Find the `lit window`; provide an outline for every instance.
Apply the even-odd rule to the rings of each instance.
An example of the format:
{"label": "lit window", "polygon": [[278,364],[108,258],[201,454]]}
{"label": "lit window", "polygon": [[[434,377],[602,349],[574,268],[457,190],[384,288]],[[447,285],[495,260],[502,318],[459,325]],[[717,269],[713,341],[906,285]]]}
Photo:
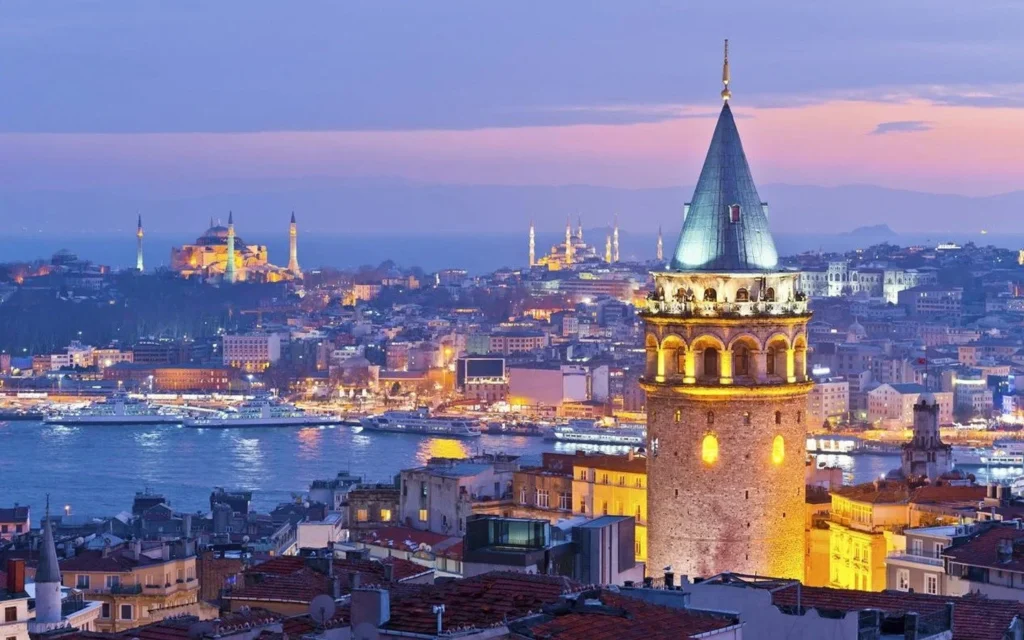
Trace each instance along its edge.
{"label": "lit window", "polygon": [[717,438],[713,435],[709,434],[704,437],[702,444],[702,448],[701,457],[704,462],[709,465],[713,464],[717,461],[719,453],[719,448]]}
{"label": "lit window", "polygon": [[784,448],[784,440],[781,435],[777,435],[773,440],[772,451],[772,460],[775,465],[779,465],[783,462],[785,453]]}
{"label": "lit window", "polygon": [[428,518],[428,513],[427,509],[420,509],[419,512],[419,520],[422,522],[426,522]]}
{"label": "lit window", "polygon": [[368,510],[364,508],[361,508],[357,510],[356,518],[357,522],[368,522]]}
{"label": "lit window", "polygon": [[676,409],[674,413],[674,420],[677,424],[681,422],[682,413],[680,409]]}

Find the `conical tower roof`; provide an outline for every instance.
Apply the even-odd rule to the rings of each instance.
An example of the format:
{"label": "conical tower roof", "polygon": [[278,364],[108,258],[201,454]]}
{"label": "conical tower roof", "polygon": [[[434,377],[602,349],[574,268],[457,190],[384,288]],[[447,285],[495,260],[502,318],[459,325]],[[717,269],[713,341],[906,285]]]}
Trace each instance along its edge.
{"label": "conical tower roof", "polygon": [[670,265],[672,269],[681,271],[756,272],[771,270],[777,266],[778,256],[769,228],[764,204],[760,200],[745,156],[730,106],[727,99],[722,108],[700,176],[684,222],[680,238]]}
{"label": "conical tower roof", "polygon": [[35,580],[38,583],[61,583],[59,564],[49,514],[49,508],[47,503],[43,526],[43,538]]}

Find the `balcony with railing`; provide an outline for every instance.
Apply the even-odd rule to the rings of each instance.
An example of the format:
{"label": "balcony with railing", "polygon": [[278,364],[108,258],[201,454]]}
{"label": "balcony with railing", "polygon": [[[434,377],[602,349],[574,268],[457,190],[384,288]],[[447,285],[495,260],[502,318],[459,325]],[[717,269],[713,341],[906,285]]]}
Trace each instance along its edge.
{"label": "balcony with railing", "polygon": [[693,301],[649,297],[646,301],[646,307],[641,311],[642,315],[654,317],[707,318],[738,318],[758,316],[803,317],[810,315],[807,299],[797,299],[786,301],[759,301],[739,302]]}
{"label": "balcony with railing", "polygon": [[908,552],[897,551],[888,553],[887,559],[926,565],[934,567],[944,567],[943,559],[938,557],[915,554]]}

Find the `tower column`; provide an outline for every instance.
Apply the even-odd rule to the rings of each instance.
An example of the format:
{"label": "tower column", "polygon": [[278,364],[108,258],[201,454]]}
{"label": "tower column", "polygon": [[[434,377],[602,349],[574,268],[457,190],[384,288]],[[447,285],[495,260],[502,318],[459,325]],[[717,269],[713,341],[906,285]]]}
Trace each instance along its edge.
{"label": "tower column", "polygon": [[683,382],[686,384],[694,384],[696,381],[696,357],[695,352],[691,349],[686,349],[684,357],[684,361]]}
{"label": "tower column", "polygon": [[719,371],[720,373],[719,380],[721,384],[733,384],[733,351],[730,349],[725,349],[719,352]]}
{"label": "tower column", "polygon": [[750,361],[751,375],[757,383],[762,383],[767,382],[766,366],[767,364],[765,351],[761,350],[750,350]]}
{"label": "tower column", "polygon": [[796,382],[795,365],[795,349],[791,348],[786,348],[786,381],[790,383]]}

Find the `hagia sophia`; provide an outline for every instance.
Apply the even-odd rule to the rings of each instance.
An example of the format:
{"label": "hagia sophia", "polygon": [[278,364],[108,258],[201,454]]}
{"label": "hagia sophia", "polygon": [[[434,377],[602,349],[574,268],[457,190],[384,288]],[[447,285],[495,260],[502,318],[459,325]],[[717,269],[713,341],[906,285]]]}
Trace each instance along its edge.
{"label": "hagia sophia", "polygon": [[[297,224],[293,213],[289,227],[289,262],[287,268],[270,264],[266,245],[248,244],[240,237],[235,235],[233,219],[233,214],[229,214],[227,227],[211,220],[209,228],[194,243],[171,248],[171,269],[186,278],[197,277],[205,280],[228,282],[278,282],[301,278],[297,257]],[[233,256],[233,260],[229,260],[229,255]]]}

